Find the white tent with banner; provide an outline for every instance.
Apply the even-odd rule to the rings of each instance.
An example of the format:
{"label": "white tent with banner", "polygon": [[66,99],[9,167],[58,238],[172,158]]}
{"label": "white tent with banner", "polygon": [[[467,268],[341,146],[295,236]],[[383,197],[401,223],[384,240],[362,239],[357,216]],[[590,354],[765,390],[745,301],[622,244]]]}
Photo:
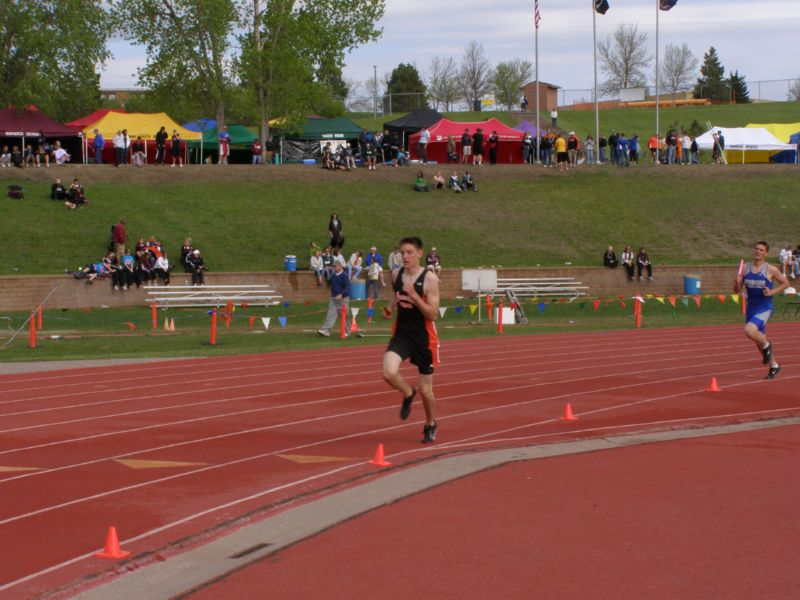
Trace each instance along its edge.
{"label": "white tent with banner", "polygon": [[714,142],[713,132],[721,132],[724,138],[724,148],[727,160],[730,164],[759,163],[768,163],[771,155],[786,150],[796,150],[795,146],[781,141],[764,128],[744,127],[738,128],[712,127],[711,130],[698,137],[696,141],[700,150],[713,150]]}

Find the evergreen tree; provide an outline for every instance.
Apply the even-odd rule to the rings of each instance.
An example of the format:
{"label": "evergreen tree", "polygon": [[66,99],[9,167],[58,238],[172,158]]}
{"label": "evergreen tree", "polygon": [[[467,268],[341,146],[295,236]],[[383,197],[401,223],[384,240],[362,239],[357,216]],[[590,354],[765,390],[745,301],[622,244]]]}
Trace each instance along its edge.
{"label": "evergreen tree", "polygon": [[730,74],[729,84],[731,87],[731,91],[732,101],[736,103],[750,103],[751,101],[747,84],[744,75],[740,75],[738,70]]}
{"label": "evergreen tree", "polygon": [[391,109],[393,113],[400,112],[406,112],[419,108],[427,108],[426,88],[415,66],[402,63],[392,71],[387,87],[387,94],[393,94],[391,101]]}
{"label": "evergreen tree", "polygon": [[694,97],[722,101],[728,101],[730,97],[730,92],[728,84],[724,77],[725,68],[721,64],[715,48],[711,47],[704,57],[703,63],[700,69],[701,76],[697,81],[694,91]]}

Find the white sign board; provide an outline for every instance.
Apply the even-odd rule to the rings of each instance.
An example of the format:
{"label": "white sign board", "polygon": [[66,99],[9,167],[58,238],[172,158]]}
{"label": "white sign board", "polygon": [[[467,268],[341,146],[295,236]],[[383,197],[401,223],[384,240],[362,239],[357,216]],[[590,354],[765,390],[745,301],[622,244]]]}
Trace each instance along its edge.
{"label": "white sign board", "polygon": [[497,271],[494,269],[466,269],[462,271],[462,289],[468,291],[491,291],[497,287]]}

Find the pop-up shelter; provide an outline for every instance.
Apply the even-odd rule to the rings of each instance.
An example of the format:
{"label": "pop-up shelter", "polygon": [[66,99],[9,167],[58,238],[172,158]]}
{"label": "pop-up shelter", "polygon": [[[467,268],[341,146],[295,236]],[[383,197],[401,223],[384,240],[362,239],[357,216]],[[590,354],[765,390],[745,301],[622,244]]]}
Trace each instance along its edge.
{"label": "pop-up shelter", "polygon": [[139,136],[145,143],[147,162],[154,160],[156,152],[155,143],[156,133],[164,126],[170,139],[174,131],[178,131],[184,143],[183,153],[185,158],[189,155],[185,142],[202,139],[201,133],[188,130],[179,125],[165,113],[129,113],[109,112],[96,122],[83,127],[83,135],[88,147],[91,147],[95,136],[94,129],[98,130],[105,140],[103,155],[104,161],[113,162],[113,138],[117,132],[126,128],[132,144]]}
{"label": "pop-up shelter", "polygon": [[800,131],[800,122],[794,123],[771,123],[759,124],[753,123],[745,125],[748,128],[761,128],[765,129],[782,142],[789,143],[792,135]]}
{"label": "pop-up shelter", "polygon": [[[516,124],[513,128],[524,133],[530,133],[532,137],[536,138],[538,135],[538,131],[535,125],[531,121],[527,120],[523,120]],[[543,128],[542,131],[546,131]]]}
{"label": "pop-up shelter", "polygon": [[69,127],[82,130],[91,125],[99,121],[109,113],[114,112],[123,113],[127,113],[127,110],[123,109],[113,109],[106,108],[102,109],[99,109],[85,116],[65,124]]}
{"label": "pop-up shelter", "polygon": [[[524,136],[523,132],[512,128],[497,119],[493,118],[482,122],[457,122],[446,119],[442,119],[431,127],[429,129],[431,135],[427,150],[428,160],[443,163],[447,162],[447,147],[448,137],[452,136],[456,143],[456,151],[460,156],[461,148],[461,137],[467,128],[472,136],[479,127],[484,135],[484,154],[488,157],[488,138],[493,131],[497,133],[499,140],[497,151],[497,163],[523,163],[521,142]],[[412,158],[417,158],[416,147],[420,133],[410,135],[409,144]]]}
{"label": "pop-up shelter", "polygon": [[196,120],[182,125],[186,129],[191,131],[200,132],[204,132],[208,131],[212,129],[216,129],[217,123],[215,119],[207,118],[201,118]]}
{"label": "pop-up shelter", "polygon": [[404,116],[390,122],[384,123],[384,130],[396,134],[401,145],[405,146],[408,139],[411,135],[420,131],[424,128],[429,128],[445,117],[436,110],[428,109],[418,109],[410,112]]}
{"label": "pop-up shelter", "polygon": [[[230,137],[230,146],[229,163],[251,163],[250,146],[258,136],[256,132],[242,125],[227,125],[227,131]],[[215,127],[203,132],[201,140],[197,141],[190,141],[188,144],[191,162],[201,162],[201,157],[212,156],[218,152],[219,146],[218,138],[219,130]]]}
{"label": "pop-up shelter", "polygon": [[796,150],[796,146],[781,141],[764,128],[743,127],[739,128],[712,127],[712,129],[700,136],[696,140],[700,150],[712,150],[714,146],[713,132],[721,131],[724,138],[724,148],[727,162],[740,164],[749,163],[765,163],[770,162],[770,157],[779,152],[787,150]]}
{"label": "pop-up shelter", "polygon": [[322,148],[326,143],[331,142],[333,146],[345,143],[356,144],[363,129],[345,117],[333,118],[335,119],[313,118],[307,118],[301,132],[296,134],[287,136],[282,145],[282,154],[283,162],[317,161],[321,158]]}
{"label": "pop-up shelter", "polygon": [[59,124],[35,107],[28,107],[23,110],[7,109],[0,109],[0,142],[9,146],[19,145],[23,151],[26,144],[35,145],[39,137],[44,136],[49,142],[60,141],[62,146],[73,156],[73,162],[78,161],[79,154],[81,147],[78,129]]}

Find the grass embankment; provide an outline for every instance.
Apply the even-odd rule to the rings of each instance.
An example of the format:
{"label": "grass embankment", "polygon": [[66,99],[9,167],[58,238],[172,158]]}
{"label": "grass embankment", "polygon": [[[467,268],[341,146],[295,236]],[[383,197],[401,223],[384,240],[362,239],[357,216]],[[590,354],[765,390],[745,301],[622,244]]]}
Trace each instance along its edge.
{"label": "grass embankment", "polygon": [[[609,166],[580,168],[565,175],[553,169],[520,165],[485,166],[476,170],[479,193],[413,193],[412,185],[415,168],[383,168],[378,171],[328,172],[316,167],[191,166],[183,169],[92,166],[18,170],[0,173],[0,190],[13,181],[25,184],[26,200],[0,199],[0,275],[57,274],[98,259],[104,252],[110,225],[127,216],[129,240],[154,234],[163,241],[174,260],[186,235],[202,250],[211,271],[265,271],[282,269],[285,255],[296,254],[304,267],[309,242],[328,243],[327,224],[330,212],[337,211],[343,221],[347,252],[376,245],[386,254],[402,235],[417,234],[429,245],[437,246],[446,267],[564,265],[596,265],[606,245],[646,245],[656,265],[736,262],[755,238],[771,240],[776,255],[778,243],[797,242],[796,223],[800,222],[800,178],[796,167],[778,165],[673,167],[642,166],[623,169]],[[47,198],[50,183],[57,174],[66,180],[80,175],[92,205],[72,212]],[[429,180],[439,166],[423,168]]]}
{"label": "grass embankment", "polygon": [[[120,309],[50,310],[44,311],[44,330],[38,333],[37,349],[28,349],[28,332],[25,328],[10,346],[0,346],[0,362],[104,358],[183,357],[266,352],[372,344],[384,344],[388,341],[389,323],[376,314],[372,324],[368,324],[365,302],[353,302],[361,310],[357,320],[368,337],[343,340],[337,338],[338,322],[331,338],[322,338],[315,333],[324,319],[327,305],[297,303],[266,308],[260,307],[238,308],[228,329],[220,319],[216,347],[209,346],[210,318],[204,309],[172,309],[158,312],[158,330],[152,330],[150,310],[143,307]],[[523,305],[530,323],[505,327],[505,335],[629,329],[634,325],[631,298],[625,298],[623,309],[618,298],[603,300],[596,311],[592,299],[578,300],[570,303],[526,301]],[[740,307],[728,296],[724,305],[716,297],[703,297],[699,308],[692,298],[677,297],[674,309],[666,298],[663,304],[653,297],[647,297],[643,310],[644,328],[741,323]],[[480,325],[469,305],[475,305],[475,300],[448,300],[442,304],[448,308],[437,324],[442,341],[471,337],[496,336],[495,326],[485,320]],[[27,315],[14,313],[3,316],[9,326],[0,341],[5,344],[13,330],[20,327]],[[163,332],[164,318],[174,319],[176,332]],[[782,319],[783,298],[776,298],[776,320]],[[264,330],[260,317],[271,317],[270,329]],[[286,317],[285,328],[281,327],[278,317]],[[255,317],[252,331],[250,327],[251,317]]]}

